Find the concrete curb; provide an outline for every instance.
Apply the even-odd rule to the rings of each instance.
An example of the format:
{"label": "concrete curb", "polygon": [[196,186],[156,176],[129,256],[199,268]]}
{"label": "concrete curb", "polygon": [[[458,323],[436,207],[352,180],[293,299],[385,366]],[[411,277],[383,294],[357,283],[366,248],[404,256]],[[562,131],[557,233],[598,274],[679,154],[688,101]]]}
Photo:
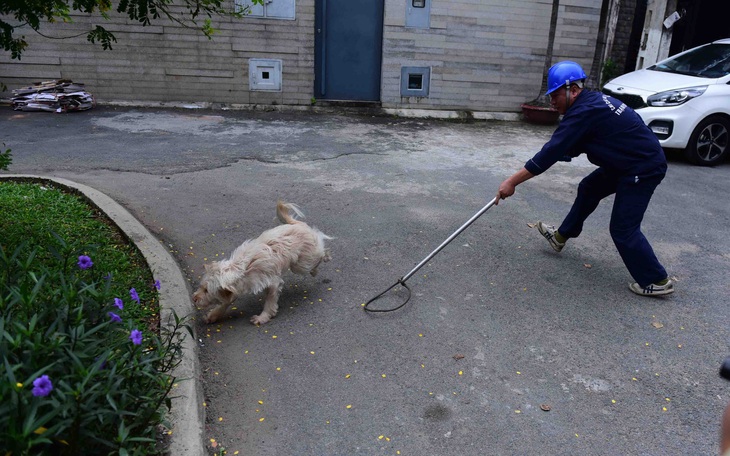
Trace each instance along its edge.
{"label": "concrete curb", "polygon": [[[194,310],[187,285],[183,275],[176,262],[160,242],[135,218],[119,204],[106,195],[88,186],[60,178],[29,175],[10,175],[0,175],[0,180],[7,179],[17,180],[22,179],[49,181],[80,192],[94,205],[108,216],[137,246],[144,256],[155,277],[162,285],[159,294],[161,310],[161,325],[173,320],[172,310],[180,317],[188,315]],[[177,386],[172,391],[174,396],[170,418],[172,433],[168,451],[170,455],[205,456],[203,426],[204,418],[198,349],[194,339],[184,330],[183,351],[183,360],[173,373],[177,380]]]}

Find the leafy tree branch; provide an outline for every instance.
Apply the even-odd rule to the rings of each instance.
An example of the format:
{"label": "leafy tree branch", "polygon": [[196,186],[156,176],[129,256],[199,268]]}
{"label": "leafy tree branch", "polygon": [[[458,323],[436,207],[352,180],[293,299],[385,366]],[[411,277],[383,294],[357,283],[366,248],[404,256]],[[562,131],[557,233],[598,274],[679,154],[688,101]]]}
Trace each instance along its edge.
{"label": "leafy tree branch", "polygon": [[[29,46],[23,35],[18,36],[17,29],[27,27],[47,38],[51,38],[41,33],[42,26],[47,23],[73,23],[72,13],[97,14],[101,20],[109,21],[111,12],[115,11],[144,26],[150,25],[161,18],[165,18],[185,27],[197,28],[209,39],[215,31],[211,24],[210,18],[214,16],[242,17],[250,12],[250,7],[231,6],[230,0],[51,0],[35,0],[31,1],[0,1],[0,44],[5,52],[10,52],[11,58],[20,60],[23,52]],[[86,35],[88,41],[101,44],[103,49],[112,49],[112,44],[117,42],[115,35],[102,26],[95,24]],[[252,4],[263,5],[263,0],[251,0]]]}

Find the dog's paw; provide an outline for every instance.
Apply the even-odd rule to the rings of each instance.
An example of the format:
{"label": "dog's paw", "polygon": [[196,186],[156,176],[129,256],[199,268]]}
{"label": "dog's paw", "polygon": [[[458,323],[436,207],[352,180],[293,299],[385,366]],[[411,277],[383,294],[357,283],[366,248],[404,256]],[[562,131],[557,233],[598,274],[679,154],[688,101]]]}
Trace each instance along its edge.
{"label": "dog's paw", "polygon": [[269,315],[263,313],[259,315],[254,315],[250,320],[251,323],[257,325],[262,325],[270,321],[270,319]]}

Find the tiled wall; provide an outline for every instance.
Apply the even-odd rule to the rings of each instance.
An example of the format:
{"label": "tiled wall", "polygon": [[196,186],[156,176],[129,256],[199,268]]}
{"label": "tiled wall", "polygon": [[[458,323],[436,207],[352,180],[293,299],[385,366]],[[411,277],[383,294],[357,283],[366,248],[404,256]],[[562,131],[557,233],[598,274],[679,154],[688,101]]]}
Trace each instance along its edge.
{"label": "tiled wall", "polygon": [[[313,97],[314,74],[314,0],[296,0],[295,20],[263,19],[259,18],[229,19],[213,18],[213,26],[219,30],[210,41],[198,31],[161,19],[146,28],[119,17],[109,22],[76,15],[72,24],[43,24],[44,35],[59,37],[83,34],[79,37],[60,40],[43,38],[30,30],[22,31],[30,45],[20,61],[11,61],[8,54],[0,54],[0,80],[11,89],[26,86],[36,81],[66,78],[85,85],[99,102],[152,102],[179,103],[202,102],[218,105],[286,105],[309,106]],[[535,98],[540,88],[549,29],[552,0],[433,0],[430,6],[430,29],[405,28],[406,0],[385,0],[381,96],[382,107],[495,112],[517,112],[521,103]],[[572,58],[590,70],[598,29],[601,0],[561,0],[553,61]],[[282,59],[282,89],[279,93],[250,91],[248,85],[248,62],[250,58]],[[431,68],[428,97],[401,97],[401,70],[403,66]],[[83,35],[95,23],[101,23],[116,34],[118,41],[110,52],[88,42]]]}

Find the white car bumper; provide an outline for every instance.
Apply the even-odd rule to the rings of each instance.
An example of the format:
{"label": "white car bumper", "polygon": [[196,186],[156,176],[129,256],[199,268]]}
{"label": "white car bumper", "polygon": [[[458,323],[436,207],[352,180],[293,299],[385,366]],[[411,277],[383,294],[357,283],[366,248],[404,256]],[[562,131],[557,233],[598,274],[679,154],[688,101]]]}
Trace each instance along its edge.
{"label": "white car bumper", "polygon": [[697,125],[703,119],[703,114],[693,109],[689,106],[678,106],[674,107],[646,107],[635,110],[656,135],[662,147],[682,149],[686,148],[690,138],[690,136]]}

